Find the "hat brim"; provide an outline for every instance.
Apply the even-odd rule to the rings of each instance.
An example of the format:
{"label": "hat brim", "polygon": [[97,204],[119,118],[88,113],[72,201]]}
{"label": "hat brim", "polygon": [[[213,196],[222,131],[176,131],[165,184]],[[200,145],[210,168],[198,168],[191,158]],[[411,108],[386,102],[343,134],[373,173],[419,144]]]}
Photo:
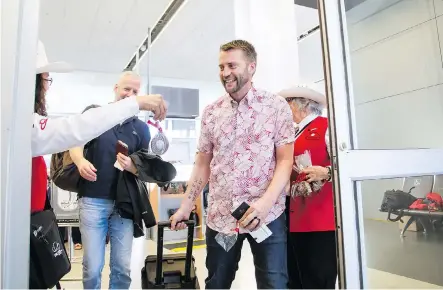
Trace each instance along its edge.
{"label": "hat brim", "polygon": [[293,88],[285,89],[278,93],[281,96],[286,99],[287,98],[296,98],[294,97],[308,99],[313,101],[316,102],[324,107],[326,106],[326,97],[325,95],[321,93],[306,87],[291,87]]}
{"label": "hat brim", "polygon": [[44,66],[37,68],[36,72],[37,74],[44,73],[54,72],[55,73],[66,73],[71,72],[73,71],[73,67],[69,64],[65,62],[52,62],[54,63],[49,63]]}

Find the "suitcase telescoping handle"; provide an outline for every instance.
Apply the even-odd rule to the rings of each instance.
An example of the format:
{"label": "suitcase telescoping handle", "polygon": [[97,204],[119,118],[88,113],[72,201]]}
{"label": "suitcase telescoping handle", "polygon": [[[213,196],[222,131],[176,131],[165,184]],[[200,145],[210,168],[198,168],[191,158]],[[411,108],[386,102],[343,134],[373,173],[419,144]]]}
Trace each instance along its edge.
{"label": "suitcase telescoping handle", "polygon": [[[155,281],[156,285],[160,285],[162,282],[162,265],[163,255],[164,233],[164,228],[172,226],[170,221],[165,221],[163,222],[158,222],[157,227],[158,227],[157,244],[157,257],[156,272],[156,276]],[[193,247],[194,229],[195,221],[193,220],[181,221],[186,224],[188,228],[187,239],[186,257],[185,264],[185,281],[190,281],[191,279],[190,273],[191,267],[192,251]]]}

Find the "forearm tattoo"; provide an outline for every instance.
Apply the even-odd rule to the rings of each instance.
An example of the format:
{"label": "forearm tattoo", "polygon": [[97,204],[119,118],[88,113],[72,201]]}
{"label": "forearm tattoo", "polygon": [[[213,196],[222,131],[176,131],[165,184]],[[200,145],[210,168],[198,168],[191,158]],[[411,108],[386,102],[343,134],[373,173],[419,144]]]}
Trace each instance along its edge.
{"label": "forearm tattoo", "polygon": [[190,199],[193,201],[195,201],[197,197],[200,193],[202,189],[203,185],[203,180],[200,178],[196,178],[190,187],[188,197],[188,199]]}

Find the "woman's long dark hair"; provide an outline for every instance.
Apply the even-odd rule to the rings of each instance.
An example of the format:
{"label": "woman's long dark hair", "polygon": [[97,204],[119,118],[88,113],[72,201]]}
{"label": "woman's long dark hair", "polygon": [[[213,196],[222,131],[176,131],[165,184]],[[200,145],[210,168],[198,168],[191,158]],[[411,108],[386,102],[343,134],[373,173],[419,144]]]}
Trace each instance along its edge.
{"label": "woman's long dark hair", "polygon": [[43,78],[42,74],[37,74],[36,77],[35,99],[34,106],[34,112],[42,116],[47,116],[46,103],[46,93],[44,89],[43,82]]}

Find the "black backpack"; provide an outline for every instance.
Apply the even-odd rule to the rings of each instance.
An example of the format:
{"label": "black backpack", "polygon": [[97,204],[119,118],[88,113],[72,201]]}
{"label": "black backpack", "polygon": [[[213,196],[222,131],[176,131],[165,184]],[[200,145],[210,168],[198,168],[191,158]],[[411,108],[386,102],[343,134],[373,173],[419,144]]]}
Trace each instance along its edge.
{"label": "black backpack", "polygon": [[[397,221],[401,219],[402,215],[402,210],[407,209],[413,202],[418,199],[409,193],[416,187],[412,187],[409,192],[405,192],[401,190],[389,190],[384,193],[384,195],[380,210],[384,212],[388,212],[388,220],[393,221]],[[397,218],[392,219],[390,216],[394,211],[399,211],[399,214]]]}
{"label": "black backpack", "polygon": [[64,240],[60,233],[55,214],[47,198],[45,210],[31,214],[30,241],[29,283],[29,289],[50,289],[56,286],[58,289],[62,289],[59,282],[71,269],[71,264],[64,244]]}

